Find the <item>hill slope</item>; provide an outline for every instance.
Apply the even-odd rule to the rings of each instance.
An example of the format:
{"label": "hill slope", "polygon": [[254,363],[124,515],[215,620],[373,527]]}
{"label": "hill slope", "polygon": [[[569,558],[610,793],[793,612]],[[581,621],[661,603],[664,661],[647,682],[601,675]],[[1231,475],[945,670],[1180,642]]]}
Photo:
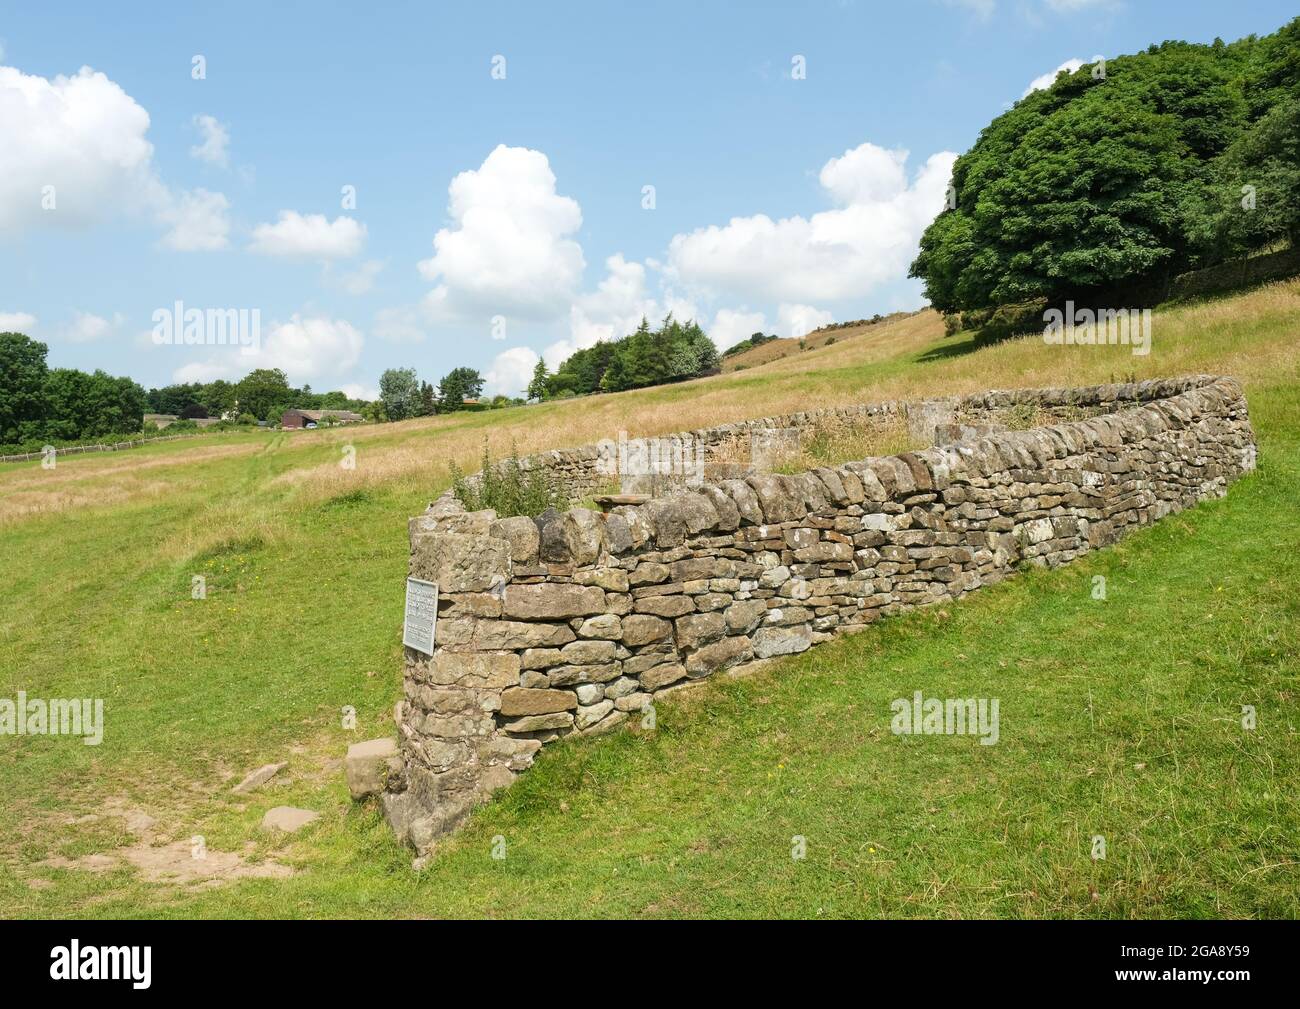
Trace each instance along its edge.
{"label": "hill slope", "polygon": [[[0,467],[0,540],[9,569],[0,621],[0,696],[104,696],[109,724],[99,748],[49,736],[6,740],[0,759],[8,815],[0,825],[0,914],[555,915],[1297,915],[1296,709],[1300,538],[1294,528],[1300,465],[1299,281],[1238,296],[1156,312],[1153,354],[1134,358],[1123,348],[1052,348],[1031,337],[984,349],[927,312],[762,368],[669,387],[483,414],[339,431],[226,435],[110,456]],[[449,461],[473,468],[483,439],[524,452],[618,435],[664,432],[814,405],[1006,387],[1073,384],[1188,372],[1233,373],[1244,379],[1261,445],[1261,469],[1228,495],[1060,572],[1033,574],[941,611],[901,619],[806,654],[750,681],[721,681],[661,712],[658,731],[561,744],[415,876],[373,809],[352,807],[333,759],[352,741],[388,732],[400,685],[401,594],[406,562],[405,520],[446,484]],[[888,734],[888,701],[922,688],[930,696],[1001,696],[1004,738],[994,748]],[[137,847],[156,853],[196,835],[251,865],[270,858],[297,871],[288,879],[247,879],[209,890],[147,881]],[[318,808],[323,820],[291,840],[263,835],[256,825],[269,805]],[[247,769],[288,759],[281,781],[245,798],[228,792]],[[140,809],[158,820],[141,844],[118,813]],[[107,851],[116,860],[100,873],[58,866]],[[1238,724],[1241,704],[1257,705],[1259,728],[1246,735]],[[1110,838],[1106,862],[1087,857],[1092,834]],[[1110,579],[1106,604],[1088,592],[1094,574]],[[190,599],[192,574],[206,575],[208,599]],[[345,444],[356,446],[356,470],[336,465]],[[506,860],[489,858],[490,838],[507,838]],[[808,858],[790,858],[792,836],[807,838]],[[358,729],[341,727],[343,706],[357,709]]]}

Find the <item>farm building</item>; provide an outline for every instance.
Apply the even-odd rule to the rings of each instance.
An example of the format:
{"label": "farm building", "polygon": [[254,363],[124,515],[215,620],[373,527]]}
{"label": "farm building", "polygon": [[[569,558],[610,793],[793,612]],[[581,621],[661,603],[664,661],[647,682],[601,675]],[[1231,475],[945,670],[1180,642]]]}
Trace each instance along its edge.
{"label": "farm building", "polygon": [[364,419],[360,414],[345,410],[305,410],[291,409],[284,413],[281,420],[281,427],[287,429],[298,429],[333,424],[344,424],[360,422]]}

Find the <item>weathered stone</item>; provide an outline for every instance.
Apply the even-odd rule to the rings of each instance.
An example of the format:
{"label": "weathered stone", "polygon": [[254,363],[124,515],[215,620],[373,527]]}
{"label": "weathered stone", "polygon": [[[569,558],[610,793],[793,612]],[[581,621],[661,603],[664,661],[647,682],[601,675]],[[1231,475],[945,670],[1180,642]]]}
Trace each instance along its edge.
{"label": "weathered stone", "polygon": [[603,664],[564,665],[552,668],[548,673],[548,678],[552,686],[570,686],[582,683],[603,682],[615,679],[622,674],[622,664],[617,661]]}
{"label": "weathered stone", "polygon": [[595,704],[579,708],[575,715],[574,726],[580,731],[590,728],[599,722],[614,709],[614,702],[610,700],[604,700]]}
{"label": "weathered stone", "polygon": [[637,564],[629,576],[629,584],[633,587],[655,584],[668,581],[670,577],[670,570],[667,564],[649,562]]}
{"label": "weathered stone", "polygon": [[508,733],[517,734],[556,729],[563,729],[573,727],[573,715],[566,711],[548,714],[532,715],[526,716],[504,724],[501,729]]}
{"label": "weathered stone", "polygon": [[349,745],[344,762],[345,775],[351,796],[355,801],[379,793],[385,789],[389,777],[401,771],[402,762],[396,741],[390,738],[380,738]]}
{"label": "weathered stone", "polygon": [[714,528],[718,523],[719,518],[716,510],[708,497],[699,493],[687,492],[676,495],[687,532],[692,535]]}
{"label": "weathered stone", "polygon": [[762,524],[764,518],[758,498],[753,489],[744,480],[725,480],[720,483],[721,488],[735,504],[739,514],[739,518],[742,523],[753,525]]}
{"label": "weathered stone", "polygon": [[287,766],[287,762],[279,762],[265,765],[251,772],[242,780],[231,789],[234,794],[245,794],[253,791],[268,781]]}
{"label": "weathered stone", "polygon": [[784,477],[771,474],[756,474],[747,478],[746,482],[754,491],[759,501],[765,522],[773,523],[786,521],[801,517],[804,513],[801,497],[797,497]]}
{"label": "weathered stone", "polygon": [[749,600],[736,602],[724,610],[724,618],[729,632],[747,633],[766,615],[767,607],[765,600]]}
{"label": "weathered stone", "polygon": [[522,653],[521,660],[521,668],[525,670],[540,670],[560,663],[561,659],[560,648],[529,648]]}
{"label": "weathered stone", "polygon": [[689,675],[694,676],[706,675],[714,670],[754,658],[754,650],[748,638],[744,636],[730,636],[706,645],[686,658],[685,665]]}
{"label": "weathered stone", "polygon": [[675,635],[677,644],[680,649],[695,649],[720,638],[727,632],[721,613],[711,612],[688,615],[678,618],[675,622]]}
{"label": "weathered stone", "polygon": [[629,592],[629,576],[626,571],[616,568],[597,568],[574,573],[574,580],[579,584],[597,586],[611,592]]}
{"label": "weathered stone", "polygon": [[514,584],[506,587],[503,599],[503,613],[508,618],[527,620],[555,620],[592,615],[604,612],[605,595],[600,587],[546,583],[534,584]]}
{"label": "weathered stone", "polygon": [[630,525],[626,517],[621,514],[608,514],[605,518],[605,540],[606,548],[611,554],[620,555],[632,550],[637,545],[634,541]]}
{"label": "weathered stone", "polygon": [[442,532],[416,533],[411,541],[410,576],[437,583],[441,592],[447,593],[487,591],[508,581],[511,574],[510,545],[506,540],[482,536]]}
{"label": "weathered stone", "polygon": [[501,617],[501,601],[499,595],[492,592],[483,593],[464,593],[440,595],[439,604],[439,619],[454,619],[464,617]]}
{"label": "weathered stone", "polygon": [[434,655],[429,665],[429,681],[438,685],[455,685],[483,689],[503,688],[518,682],[521,665],[519,656],[512,652],[500,651],[457,652],[439,649]]}
{"label": "weathered stone", "polygon": [[320,814],[314,811],[286,806],[276,806],[267,811],[262,820],[262,828],[267,829],[274,829],[289,833],[293,833],[320,818]]}
{"label": "weathered stone", "polygon": [[528,565],[536,562],[540,545],[540,533],[534,521],[526,516],[515,516],[495,521],[490,528],[490,535],[508,541],[511,561],[515,565]]}
{"label": "weathered stone", "polygon": [[645,504],[641,511],[653,530],[655,545],[662,549],[678,546],[686,539],[687,531],[684,511],[679,498],[655,498]]}
{"label": "weathered stone", "polygon": [[[695,610],[694,602],[688,597],[683,595],[668,595],[637,599],[634,603],[634,611],[638,614],[648,614],[661,617],[678,617]],[[625,641],[627,632],[625,625]]]}
{"label": "weathered stone", "polygon": [[622,712],[638,712],[643,710],[652,699],[650,693],[640,692],[635,692],[620,697],[615,700],[615,708]]}
{"label": "weathered stone", "polygon": [[516,778],[516,774],[504,765],[491,765],[484,770],[479,780],[476,792],[485,799],[496,792],[509,787]]}
{"label": "weathered stone", "polygon": [[504,690],[501,694],[501,702],[500,713],[504,716],[543,714],[568,710],[577,706],[577,698],[572,691],[563,690],[514,687]]}
{"label": "weathered stone", "polygon": [[596,703],[602,699],[605,695],[605,687],[601,684],[595,683],[579,684],[576,689],[577,698],[580,705],[588,706]]}
{"label": "weathered stone", "polygon": [[660,665],[648,670],[641,674],[640,681],[643,688],[647,690],[655,690],[681,679],[686,676],[687,670],[683,665],[675,663],[670,665]]}
{"label": "weathered stone", "polygon": [[[671,646],[657,645],[655,651],[643,651],[623,661],[623,668],[625,673],[630,676],[637,675],[652,667],[672,660],[676,650]],[[672,629],[669,625],[669,634]]]}
{"label": "weathered stone", "polygon": [[573,562],[580,565],[593,563],[599,557],[604,544],[604,522],[600,513],[584,508],[572,508],[564,514],[562,521],[564,533]]}
{"label": "weathered stone", "polygon": [[488,535],[492,524],[496,519],[496,511],[488,509],[467,513],[459,501],[433,503],[425,514],[412,518],[408,524],[409,533],[413,536],[418,533],[442,532],[476,536]]}
{"label": "weathered stone", "polygon": [[806,650],[812,643],[811,630],[805,625],[789,627],[762,627],[752,635],[754,654],[759,658],[797,653]]}
{"label": "weathered stone", "polygon": [[622,636],[622,620],[618,616],[611,613],[607,613],[589,618],[582,623],[577,630],[578,638],[586,638],[612,640],[619,640]]}
{"label": "weathered stone", "polygon": [[795,559],[803,563],[822,563],[830,561],[851,561],[853,557],[853,548],[851,544],[826,541],[822,541],[805,548],[794,551]]}
{"label": "weathered stone", "polygon": [[616,650],[615,642],[608,640],[579,640],[566,645],[561,650],[561,661],[567,664],[582,664],[605,663],[614,661]]}
{"label": "weathered stone", "polygon": [[735,574],[736,564],[729,559],[716,557],[700,557],[680,560],[670,564],[671,577],[673,581],[708,580],[720,577],[729,577]]}
{"label": "weathered stone", "polygon": [[575,640],[574,632],[565,624],[534,623],[502,620],[482,620],[477,623],[473,640],[476,647],[498,650],[511,650],[559,646]]}
{"label": "weathered stone", "polygon": [[597,723],[583,730],[583,734],[588,736],[601,735],[614,730],[626,721],[629,716],[626,712],[612,711]]}
{"label": "weathered stone", "polygon": [[605,685],[602,689],[603,696],[612,699],[616,699],[635,692],[638,688],[638,680],[625,676]]}

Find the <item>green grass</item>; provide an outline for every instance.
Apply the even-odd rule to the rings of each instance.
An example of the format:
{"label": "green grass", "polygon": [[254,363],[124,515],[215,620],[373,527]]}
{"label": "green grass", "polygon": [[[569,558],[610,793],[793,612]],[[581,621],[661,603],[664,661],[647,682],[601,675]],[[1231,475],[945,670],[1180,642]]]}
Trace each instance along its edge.
{"label": "green grass", "polygon": [[[954,605],[877,625],[742,680],[721,679],[660,705],[656,730],[558,744],[416,873],[372,805],[352,805],[335,766],[348,743],[390,731],[390,706],[400,695],[400,612],[407,551],[404,520],[446,484],[399,481],[313,497],[278,476],[335,458],[344,437],[264,437],[253,453],[180,464],[162,496],[29,518],[1,527],[0,696],[104,696],[109,726],[101,747],[51,737],[1,738],[0,913],[6,916],[842,916],[1295,917],[1300,915],[1298,706],[1300,637],[1300,381],[1284,371],[1247,388],[1261,450],[1260,470],[1212,501],[1055,572],[1033,571]],[[158,817],[158,840],[203,835],[211,849],[280,860],[297,870],[290,880],[247,880],[209,889],[147,883],[130,870],[96,873],[36,866],[40,860],[110,851],[130,842],[120,819],[68,823],[119,798]],[[987,748],[972,737],[895,737],[889,732],[890,701],[921,689],[927,696],[1000,698],[1001,742]],[[321,821],[290,839],[266,837],[257,827],[265,808],[286,803],[321,810]],[[242,798],[227,791],[247,769],[287,758],[286,782]],[[919,366],[911,353],[878,366],[890,374]],[[210,598],[190,600],[190,577],[205,574]],[[1106,861],[1089,858],[1091,835],[1107,837]],[[1257,706],[1257,729],[1241,729],[1241,705]],[[343,705],[358,709],[358,729],[341,728]],[[141,459],[175,453],[175,443],[136,451]],[[1106,601],[1091,598],[1094,575],[1107,577]],[[807,838],[807,858],[789,857],[794,835]],[[489,857],[495,836],[505,837],[506,858]]]}

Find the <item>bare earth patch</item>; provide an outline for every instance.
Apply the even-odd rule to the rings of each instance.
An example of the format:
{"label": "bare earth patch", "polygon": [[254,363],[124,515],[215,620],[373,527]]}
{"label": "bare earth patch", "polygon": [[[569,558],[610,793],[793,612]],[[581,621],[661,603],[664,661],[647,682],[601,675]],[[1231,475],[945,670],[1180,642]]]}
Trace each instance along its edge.
{"label": "bare earth patch", "polygon": [[91,854],[72,859],[56,856],[37,863],[37,867],[57,869],[74,869],[92,872],[112,871],[130,866],[136,869],[144,880],[154,883],[215,886],[246,878],[286,878],[294,874],[292,867],[273,861],[253,863],[239,853],[206,850],[202,857],[194,857],[189,840],[181,840],[157,847],[145,841],[104,854]]}

